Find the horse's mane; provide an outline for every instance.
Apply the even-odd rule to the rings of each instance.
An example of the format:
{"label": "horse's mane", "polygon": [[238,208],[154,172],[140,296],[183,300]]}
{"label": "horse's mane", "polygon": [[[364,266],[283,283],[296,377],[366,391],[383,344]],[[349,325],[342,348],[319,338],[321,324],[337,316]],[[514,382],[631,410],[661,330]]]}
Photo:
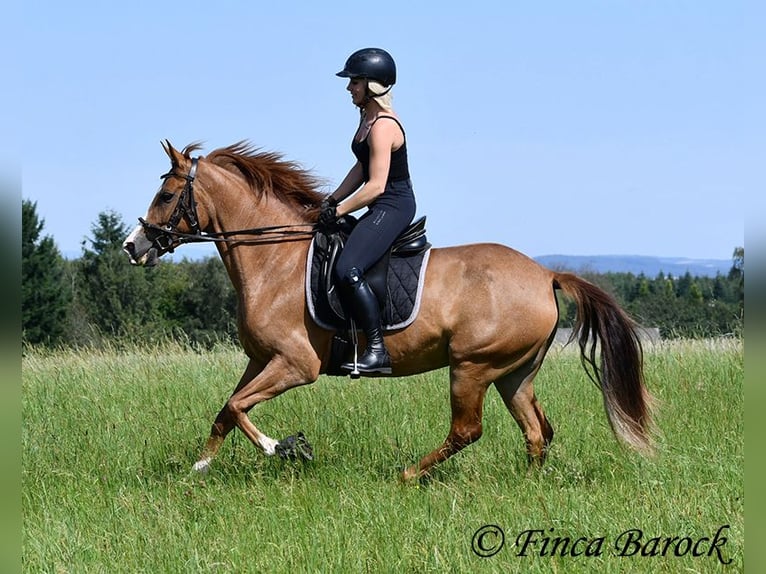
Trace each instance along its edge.
{"label": "horse's mane", "polygon": [[[326,196],[316,189],[326,182],[295,162],[286,160],[279,153],[262,151],[244,140],[232,145],[212,151],[206,158],[206,160],[244,178],[250,187],[259,197],[265,194],[273,194],[281,201],[299,210],[317,215],[320,204]],[[191,144],[182,151],[188,157],[191,152],[200,149],[200,144]]]}

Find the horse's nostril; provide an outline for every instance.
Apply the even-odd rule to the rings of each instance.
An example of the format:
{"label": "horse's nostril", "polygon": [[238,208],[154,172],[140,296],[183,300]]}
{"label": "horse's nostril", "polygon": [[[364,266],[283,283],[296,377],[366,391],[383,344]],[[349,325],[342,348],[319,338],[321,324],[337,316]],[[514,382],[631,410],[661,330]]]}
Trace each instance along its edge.
{"label": "horse's nostril", "polygon": [[133,242],[125,242],[123,245],[123,250],[129,255],[133,256],[135,252],[135,246]]}

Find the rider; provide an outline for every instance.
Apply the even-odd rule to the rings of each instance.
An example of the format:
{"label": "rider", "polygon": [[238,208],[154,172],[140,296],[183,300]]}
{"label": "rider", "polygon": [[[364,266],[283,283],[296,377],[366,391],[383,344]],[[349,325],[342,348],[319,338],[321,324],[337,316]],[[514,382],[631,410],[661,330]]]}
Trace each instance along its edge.
{"label": "rider", "polygon": [[377,48],[365,48],[352,53],[337,76],[350,79],[346,89],[350,92],[353,104],[360,109],[360,123],[352,140],[351,149],[357,160],[336,190],[325,200],[319,220],[320,225],[332,225],[338,218],[362,208],[368,207],[348,238],[335,269],[335,277],[339,284],[344,305],[368,338],[366,350],[356,363],[348,362],[340,368],[353,372],[355,365],[361,373],[391,373],[391,361],[383,340],[379,301],[365,278],[365,274],[390,248],[394,241],[413,220],[417,208],[408,167],[405,133],[391,105],[391,89],[396,80],[395,62],[387,51]]}

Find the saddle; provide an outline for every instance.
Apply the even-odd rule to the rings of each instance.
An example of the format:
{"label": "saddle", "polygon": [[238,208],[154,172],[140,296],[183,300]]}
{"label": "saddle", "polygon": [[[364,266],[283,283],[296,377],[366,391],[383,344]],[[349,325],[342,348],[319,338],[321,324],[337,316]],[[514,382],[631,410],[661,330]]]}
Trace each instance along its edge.
{"label": "saddle", "polygon": [[[365,274],[368,283],[375,293],[381,306],[382,328],[386,331],[401,329],[412,323],[417,315],[424,281],[424,270],[427,264],[431,246],[426,237],[426,218],[422,217],[410,225],[396,240],[389,251]],[[334,267],[349,235],[356,223],[356,219],[348,216],[341,219],[337,230],[330,233],[317,232],[311,244],[308,257],[306,294],[311,317],[321,327],[332,330],[348,329],[348,319],[338,296],[333,274]]]}

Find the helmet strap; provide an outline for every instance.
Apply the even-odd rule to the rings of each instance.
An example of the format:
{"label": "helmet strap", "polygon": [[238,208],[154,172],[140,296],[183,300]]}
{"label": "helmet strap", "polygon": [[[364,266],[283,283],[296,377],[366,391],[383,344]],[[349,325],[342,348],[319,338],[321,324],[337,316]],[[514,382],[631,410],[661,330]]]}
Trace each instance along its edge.
{"label": "helmet strap", "polygon": [[365,99],[362,105],[366,105],[370,100],[374,98],[383,96],[389,93],[394,85],[392,85],[387,88],[380,94],[374,94],[370,91],[369,86],[365,86]]}

